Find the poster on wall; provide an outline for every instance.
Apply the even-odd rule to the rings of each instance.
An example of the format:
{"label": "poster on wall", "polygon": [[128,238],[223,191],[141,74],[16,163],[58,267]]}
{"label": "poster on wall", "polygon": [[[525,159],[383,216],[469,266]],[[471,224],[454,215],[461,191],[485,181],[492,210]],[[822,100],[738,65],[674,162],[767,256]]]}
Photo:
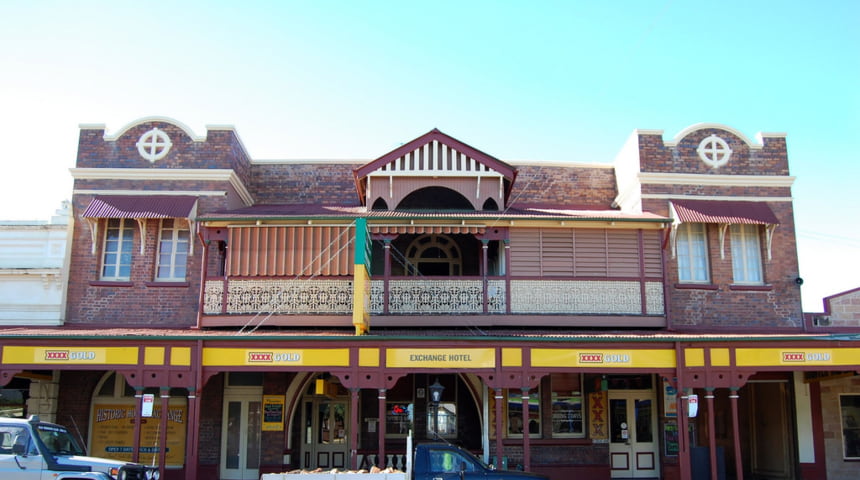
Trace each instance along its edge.
{"label": "poster on wall", "polygon": [[673,421],[669,421],[664,426],[664,436],[665,456],[677,456],[679,453],[679,443],[677,422]]}
{"label": "poster on wall", "polygon": [[[130,462],[132,458],[135,411],[134,405],[96,404],[93,408],[93,422],[90,455]],[[186,425],[187,407],[183,404],[168,407],[166,465],[180,467],[185,464]],[[158,463],[158,455],[161,450],[160,441],[161,406],[157,405],[153,407],[152,418],[141,418],[140,447],[139,462],[146,464]]]}
{"label": "poster on wall", "polygon": [[667,417],[677,417],[677,392],[676,388],[663,379],[663,391],[664,399],[663,403],[665,412],[663,413]]}
{"label": "poster on wall", "polygon": [[262,431],[284,431],[284,415],[285,397],[281,395],[263,395],[263,418]]}
{"label": "poster on wall", "polygon": [[608,400],[608,394],[604,391],[596,391],[588,394],[589,406],[589,422],[590,438],[596,441],[605,441],[609,439],[608,424],[607,426],[608,416],[607,408]]}

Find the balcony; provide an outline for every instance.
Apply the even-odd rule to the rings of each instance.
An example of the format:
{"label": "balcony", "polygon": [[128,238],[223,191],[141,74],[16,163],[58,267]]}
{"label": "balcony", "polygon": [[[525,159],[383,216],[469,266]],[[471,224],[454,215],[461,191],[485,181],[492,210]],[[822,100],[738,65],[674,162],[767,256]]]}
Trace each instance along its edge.
{"label": "balcony", "polygon": [[[665,323],[663,285],[659,279],[567,279],[496,277],[485,280],[479,277],[394,277],[388,280],[371,280],[367,306],[374,327],[475,326],[664,327]],[[310,279],[210,279],[205,282],[201,322],[201,327],[234,326],[259,323],[268,326],[312,326],[351,327],[353,304],[353,279],[317,278]]]}

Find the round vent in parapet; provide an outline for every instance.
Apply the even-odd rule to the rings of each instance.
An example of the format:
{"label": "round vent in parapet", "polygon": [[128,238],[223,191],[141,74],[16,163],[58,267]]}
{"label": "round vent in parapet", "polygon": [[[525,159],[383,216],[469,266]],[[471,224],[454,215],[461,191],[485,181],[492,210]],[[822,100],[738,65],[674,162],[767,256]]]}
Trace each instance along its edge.
{"label": "round vent in parapet", "polygon": [[172,146],[169,136],[164,131],[154,128],[141,136],[136,145],[141,156],[151,162],[154,162],[166,156]]}
{"label": "round vent in parapet", "polygon": [[701,140],[697,152],[701,160],[712,167],[715,168],[725,165],[731,158],[732,150],[725,140],[713,134]]}

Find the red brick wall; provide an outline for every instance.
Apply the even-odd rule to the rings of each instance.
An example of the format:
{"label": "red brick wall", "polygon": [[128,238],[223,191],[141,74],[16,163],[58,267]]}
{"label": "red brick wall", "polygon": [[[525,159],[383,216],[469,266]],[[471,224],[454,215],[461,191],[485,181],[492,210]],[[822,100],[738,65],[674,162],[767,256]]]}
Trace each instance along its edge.
{"label": "red brick wall", "polygon": [[[183,129],[167,122],[155,121],[138,124],[126,131],[114,141],[104,141],[104,129],[82,129],[80,133],[76,167],[81,168],[113,168],[202,169],[233,169],[242,180],[246,182],[250,172],[250,159],[244,150],[235,132],[230,130],[216,130],[207,132],[205,141],[195,141]],[[139,154],[136,144],[142,135],[153,128],[157,128],[165,132],[170,138],[172,146],[168,154],[163,158],[154,162],[145,159]]]}
{"label": "red brick wall", "polygon": [[[147,220],[145,237],[141,239],[141,230],[135,227],[132,273],[130,283],[100,284],[101,252],[104,220],[100,220],[97,238],[93,239],[91,223],[81,216],[95,195],[88,193],[77,193],[72,200],[74,219],[66,323],[113,326],[136,326],[187,327],[195,325],[199,300],[201,267],[203,247],[193,234],[194,254],[189,257],[185,285],[159,286],[153,282],[160,224],[159,220]],[[172,169],[232,169],[241,179],[250,177],[250,161],[234,131],[218,130],[207,132],[205,141],[195,141],[180,127],[160,121],[140,124],[131,128],[114,141],[105,141],[103,129],[85,129],[81,131],[77,163],[77,168],[128,168],[157,170]],[[198,198],[197,214],[232,208],[242,204],[233,186],[227,181],[202,181],[174,179],[155,180],[143,177],[139,179],[76,179],[74,191],[137,192],[208,192]],[[136,146],[139,137],[155,126],[168,134],[173,144],[167,156],[154,163],[141,157]],[[211,195],[210,192],[225,192],[225,195]],[[95,240],[96,253],[91,252]],[[140,254],[141,241],[145,252]]]}
{"label": "red brick wall", "polygon": [[253,166],[249,189],[254,192],[255,202],[266,204],[319,204],[360,205],[360,201],[353,176],[353,169],[358,168],[361,164],[305,164],[283,163],[281,164],[257,164]]}
{"label": "red brick wall", "polygon": [[95,387],[104,375],[105,371],[62,371],[61,376],[61,387],[58,392],[56,423],[66,426],[78,439],[78,433],[89,445],[89,422],[91,410],[91,403]]}
{"label": "red brick wall", "polygon": [[200,398],[200,419],[199,430],[198,461],[200,466],[215,466],[216,470],[220,460],[221,437],[223,408],[224,374],[218,374],[208,380],[202,390],[202,394]]}
{"label": "red brick wall", "polygon": [[[754,197],[765,198],[779,220],[772,242],[772,259],[768,260],[764,233],[762,228],[761,241],[765,288],[760,290],[733,288],[731,244],[728,231],[724,243],[724,258],[720,258],[720,244],[717,225],[707,225],[711,284],[705,287],[679,286],[676,259],[671,258],[671,244],[666,244],[667,289],[666,294],[670,327],[676,329],[716,330],[727,329],[738,331],[738,326],[747,329],[800,328],[802,320],[800,288],[795,282],[799,274],[790,187],[772,186],[703,185],[695,184],[645,184],[642,188],[643,195],[653,195],[659,198],[643,198],[643,210],[669,216],[669,200],[674,196],[736,199]],[[661,135],[640,135],[640,159],[642,172],[712,175],[740,175],[785,176],[789,174],[784,138],[766,138],[762,149],[753,149],[731,132],[713,128],[693,131],[674,146],[664,146]],[[696,149],[703,138],[715,134],[727,141],[733,151],[730,161],[724,166],[713,168],[699,159]]]}
{"label": "red brick wall", "polygon": [[518,175],[508,202],[512,203],[584,206],[584,205],[609,207],[616,195],[616,184],[614,170],[609,168],[541,166],[517,166]]}
{"label": "red brick wall", "polygon": [[[639,143],[640,147],[641,171],[646,172],[657,172],[717,175],[789,175],[785,138],[765,137],[762,148],[751,148],[743,139],[728,131],[715,128],[706,128],[691,132],[683,138],[673,147],[665,145],[661,135],[640,135]],[[727,164],[715,169],[700,159],[696,150],[702,140],[713,134],[717,135],[729,144],[732,151],[731,159]]]}

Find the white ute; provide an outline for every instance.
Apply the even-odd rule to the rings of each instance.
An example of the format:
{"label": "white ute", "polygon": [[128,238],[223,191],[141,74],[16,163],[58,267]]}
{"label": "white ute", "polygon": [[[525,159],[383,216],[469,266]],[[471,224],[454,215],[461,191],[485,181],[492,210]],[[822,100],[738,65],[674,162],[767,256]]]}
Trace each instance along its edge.
{"label": "white ute", "polygon": [[158,470],[138,464],[85,456],[83,451],[66,428],[60,425],[40,421],[39,417],[34,415],[28,419],[0,418],[0,479],[5,480],[158,480]]}

